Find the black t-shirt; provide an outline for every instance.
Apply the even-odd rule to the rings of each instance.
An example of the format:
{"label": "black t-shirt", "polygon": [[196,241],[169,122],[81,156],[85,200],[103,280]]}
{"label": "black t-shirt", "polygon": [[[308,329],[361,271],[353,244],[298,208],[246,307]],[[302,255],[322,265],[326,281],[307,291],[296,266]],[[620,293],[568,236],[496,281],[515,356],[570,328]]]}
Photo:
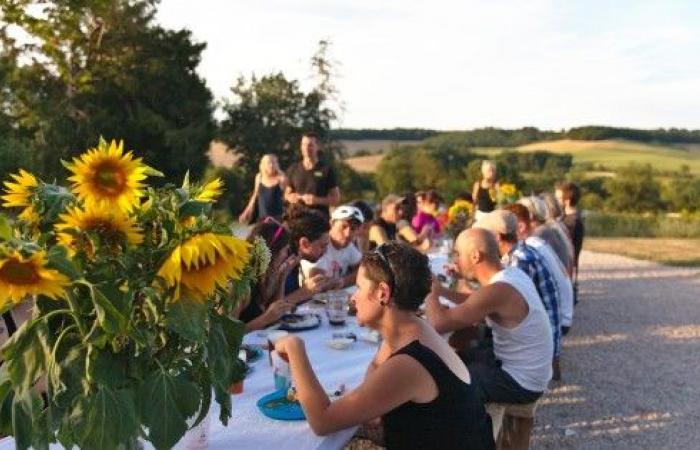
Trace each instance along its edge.
{"label": "black t-shirt", "polygon": [[567,229],[570,235],[574,249],[575,266],[578,267],[578,261],[581,250],[585,232],[584,224],[579,211],[574,212],[576,213],[564,215],[563,222]]}
{"label": "black t-shirt", "polygon": [[[300,195],[307,194],[311,194],[321,197],[326,197],[332,189],[338,187],[335,171],[329,166],[320,161],[316,163],[313,169],[309,170],[305,169],[302,162],[298,162],[294,164],[287,170],[287,174],[289,185],[293,191]],[[328,207],[323,205],[314,205],[313,208],[318,210],[328,217]]]}

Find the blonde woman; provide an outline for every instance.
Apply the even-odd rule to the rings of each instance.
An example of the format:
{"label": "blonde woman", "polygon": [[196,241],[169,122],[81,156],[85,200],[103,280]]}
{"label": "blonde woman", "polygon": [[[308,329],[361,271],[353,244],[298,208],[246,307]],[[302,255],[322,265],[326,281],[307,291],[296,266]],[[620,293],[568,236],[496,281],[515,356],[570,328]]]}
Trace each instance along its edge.
{"label": "blonde woman", "polygon": [[258,221],[262,221],[267,217],[272,217],[276,219],[280,219],[283,213],[284,191],[287,185],[287,180],[285,174],[280,169],[277,158],[274,154],[264,154],[260,161],[259,171],[255,178],[254,189],[252,194],[246,207],[239,217],[239,222],[244,223],[249,223],[253,217],[253,213],[256,212],[256,217]]}
{"label": "blonde woman", "polygon": [[496,206],[496,195],[499,185],[497,178],[496,162],[489,160],[483,160],[481,167],[482,178],[474,184],[473,188],[472,197],[474,200],[474,206],[475,210],[474,215],[475,219],[479,220],[483,214],[493,211]]}

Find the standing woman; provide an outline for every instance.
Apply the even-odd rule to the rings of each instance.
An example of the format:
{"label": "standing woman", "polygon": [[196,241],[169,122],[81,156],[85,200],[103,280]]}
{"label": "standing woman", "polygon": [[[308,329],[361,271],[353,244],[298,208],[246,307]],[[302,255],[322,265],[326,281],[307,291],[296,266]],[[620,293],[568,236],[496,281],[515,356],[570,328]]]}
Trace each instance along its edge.
{"label": "standing woman", "polygon": [[490,160],[483,160],[481,167],[482,179],[474,183],[472,195],[475,209],[474,217],[477,222],[483,214],[493,211],[496,205],[496,196],[499,185],[497,178],[496,164]]}
{"label": "standing woman", "polygon": [[246,207],[239,217],[239,223],[249,223],[253,217],[253,213],[257,211],[257,221],[263,221],[266,217],[270,217],[280,220],[284,210],[284,191],[287,185],[287,180],[285,174],[280,169],[277,158],[274,154],[266,154],[260,159],[259,171],[255,178],[254,189],[252,194]]}

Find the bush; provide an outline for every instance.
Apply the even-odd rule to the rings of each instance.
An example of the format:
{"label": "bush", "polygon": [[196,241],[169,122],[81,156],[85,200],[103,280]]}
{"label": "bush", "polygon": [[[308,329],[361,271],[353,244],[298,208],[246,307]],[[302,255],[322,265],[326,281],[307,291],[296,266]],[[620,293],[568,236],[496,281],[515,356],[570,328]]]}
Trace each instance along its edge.
{"label": "bush", "polygon": [[616,213],[587,213],[584,217],[587,236],[598,237],[655,237],[678,238],[700,238],[700,214],[688,214],[680,216],[658,215],[648,215]]}

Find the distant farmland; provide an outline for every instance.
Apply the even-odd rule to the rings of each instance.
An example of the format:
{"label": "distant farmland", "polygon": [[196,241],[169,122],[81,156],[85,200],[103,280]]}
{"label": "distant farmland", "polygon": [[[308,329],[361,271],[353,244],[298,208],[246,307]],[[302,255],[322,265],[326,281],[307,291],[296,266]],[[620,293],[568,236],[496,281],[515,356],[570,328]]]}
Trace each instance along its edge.
{"label": "distant farmland", "polygon": [[379,139],[375,140],[340,140],[341,143],[348,156],[354,156],[359,152],[366,152],[370,154],[379,154],[387,151],[396,146],[416,145],[421,143],[423,141],[391,140],[382,140]]}
{"label": "distant farmland", "polygon": [[[613,169],[628,165],[629,163],[650,164],[657,170],[675,171],[680,169],[682,165],[687,165],[693,174],[700,175],[700,145],[658,145],[622,140],[576,141],[567,139],[562,140],[538,142],[512,149],[513,150],[529,152],[540,150],[549,151],[555,153],[571,153],[574,159],[574,165],[591,164],[608,169]],[[382,158],[382,154],[374,154],[370,156],[351,157],[345,160],[349,165],[360,172],[374,172]],[[391,148],[391,144],[387,145],[387,141],[343,141],[351,144],[356,150],[353,154],[362,149],[375,148],[370,153],[380,153]],[[505,148],[486,148],[480,147],[473,150],[484,153],[495,152],[502,152]],[[414,146],[420,143],[415,141],[408,141]]]}

